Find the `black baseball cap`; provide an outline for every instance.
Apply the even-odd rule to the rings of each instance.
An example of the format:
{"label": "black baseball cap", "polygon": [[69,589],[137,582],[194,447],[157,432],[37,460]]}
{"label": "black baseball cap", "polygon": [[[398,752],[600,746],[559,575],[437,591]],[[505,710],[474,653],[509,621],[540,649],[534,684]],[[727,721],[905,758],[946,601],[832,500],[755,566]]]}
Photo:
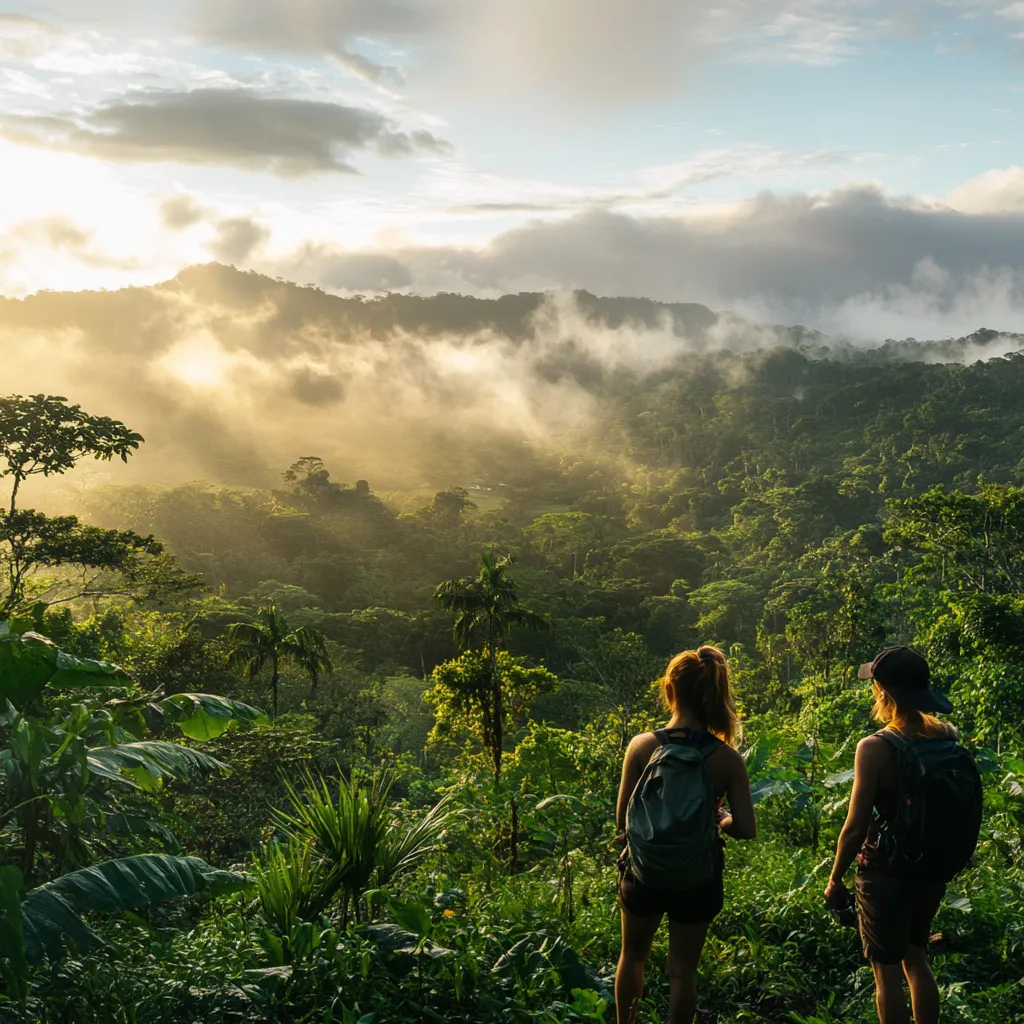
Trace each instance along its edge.
{"label": "black baseball cap", "polygon": [[930,686],[930,671],[926,660],[921,654],[907,646],[893,646],[881,650],[871,662],[861,665],[857,676],[862,679],[872,679],[891,695],[901,707],[922,711],[931,711],[947,714],[953,711],[953,707],[949,700]]}

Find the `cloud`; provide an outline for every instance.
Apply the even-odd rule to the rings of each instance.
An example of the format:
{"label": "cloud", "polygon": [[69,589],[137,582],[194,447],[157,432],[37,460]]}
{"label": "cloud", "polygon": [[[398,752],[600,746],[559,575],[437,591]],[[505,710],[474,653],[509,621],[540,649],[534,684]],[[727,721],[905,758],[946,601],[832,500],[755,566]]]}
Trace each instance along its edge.
{"label": "cloud", "polygon": [[189,28],[203,39],[242,50],[332,56],[362,76],[376,80],[412,68],[419,78],[442,82],[465,97],[465,82],[473,81],[472,98],[491,100],[543,94],[547,103],[564,101],[578,108],[608,107],[675,94],[688,83],[694,68],[711,49],[741,53],[746,59],[772,59],[816,64],[837,62],[859,51],[859,43],[891,27],[892,7],[877,0],[606,0],[304,0],[286,5],[275,0],[234,0],[213,4],[196,1]]}
{"label": "cloud", "polygon": [[95,244],[93,232],[84,228],[68,217],[56,215],[19,222],[13,225],[6,231],[6,236],[0,243],[0,267],[25,260],[28,251],[35,250],[64,256],[93,268],[124,270],[132,270],[138,266],[135,260],[115,257],[101,251]]}
{"label": "cloud", "polygon": [[47,52],[62,35],[59,29],[49,23],[27,16],[11,13],[0,13],[0,61],[26,63]]}
{"label": "cloud", "polygon": [[1024,168],[1016,166],[1003,169],[994,169],[964,183],[951,191],[947,197],[948,203],[955,209],[969,213],[1024,212]]}
{"label": "cloud", "polygon": [[160,206],[160,212],[164,225],[169,229],[175,231],[183,230],[203,221],[208,215],[207,209],[193,197],[188,195],[178,195],[165,200]]}
{"label": "cloud", "polygon": [[0,115],[0,134],[10,140],[126,162],[165,161],[198,165],[226,165],[291,177],[320,173],[357,173],[349,158],[355,151],[371,149],[390,157],[447,152],[447,144],[425,131],[401,132],[394,121],[373,110],[322,101],[272,97],[248,89],[206,88],[191,90],[134,94],[91,110],[80,117],[70,114],[26,116]]}
{"label": "cloud", "polygon": [[242,264],[269,240],[270,233],[266,228],[247,217],[225,219],[218,225],[216,238],[211,246],[211,251],[217,261],[230,264]]}
{"label": "cloud", "polygon": [[746,203],[678,216],[642,217],[596,209],[561,220],[539,220],[506,232],[481,247],[408,247],[387,252],[340,253],[328,247],[306,247],[284,266],[302,279],[342,288],[337,277],[329,281],[330,268],[341,264],[352,278],[388,258],[391,278],[418,292],[459,291],[486,295],[555,288],[583,288],[598,294],[644,296],[665,301],[696,301],[718,309],[733,309],[761,320],[846,331],[878,341],[890,334],[896,321],[913,336],[967,334],[979,326],[977,319],[1004,330],[1024,330],[1024,212],[966,214],[942,205],[890,198],[874,187],[864,186],[821,194],[781,197],[766,193]]}
{"label": "cloud", "polygon": [[281,269],[293,279],[307,281],[310,276],[315,277],[317,284],[332,290],[344,292],[373,292],[396,291],[408,288],[414,283],[412,271],[396,257],[383,253],[344,253],[325,245],[303,246],[296,254],[287,258]]}
{"label": "cloud", "polygon": [[298,3],[282,3],[278,0],[222,0],[218,4],[196,0],[191,28],[207,41],[243,50],[310,55],[327,54],[354,73],[371,81],[399,80],[401,76],[397,68],[379,59],[371,59],[356,49],[365,38],[391,40],[422,35],[443,17],[448,0],[427,2],[395,0],[302,0]]}
{"label": "cloud", "polygon": [[688,159],[644,168],[623,182],[594,184],[578,182],[570,185],[484,173],[451,160],[434,167],[421,192],[442,205],[445,212],[459,214],[492,213],[578,212],[599,207],[606,210],[614,207],[656,209],[679,204],[681,192],[698,185],[721,179],[750,180],[779,184],[826,167],[851,166],[851,154],[841,149],[794,150],[757,145],[742,145],[701,150]]}

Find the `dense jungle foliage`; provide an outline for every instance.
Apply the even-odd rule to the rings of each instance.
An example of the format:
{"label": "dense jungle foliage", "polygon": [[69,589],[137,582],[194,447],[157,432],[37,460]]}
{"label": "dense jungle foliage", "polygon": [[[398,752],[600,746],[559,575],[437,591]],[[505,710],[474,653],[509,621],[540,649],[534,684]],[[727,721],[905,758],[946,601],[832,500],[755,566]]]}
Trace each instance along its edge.
{"label": "dense jungle foliage", "polygon": [[[89,490],[78,518],[26,510],[32,475],[64,474],[84,459],[128,459],[143,440],[125,427],[49,397],[0,399],[0,466],[11,489],[0,517],[4,567],[0,634],[1,1020],[63,1022],[563,1022],[608,1020],[618,941],[613,811],[623,748],[633,734],[664,718],[656,680],[672,653],[710,641],[728,651],[745,721],[744,751],[759,812],[760,838],[727,848],[727,908],[714,923],[701,968],[701,1020],[822,1023],[874,1020],[871,977],[855,936],[828,916],[821,897],[848,795],[855,742],[871,730],[870,695],[854,670],[886,642],[912,642],[924,650],[986,777],[986,818],[976,863],[949,888],[932,946],[947,1021],[993,1024],[1024,1019],[1024,354],[971,364],[924,362],[913,345],[859,354],[778,350],[690,356],[668,370],[595,377],[601,412],[597,428],[538,444],[488,448],[477,476],[377,494],[367,480],[336,481],[322,459],[300,452],[272,490],[202,484]],[[658,945],[640,1018],[656,1020],[668,1002]]]}

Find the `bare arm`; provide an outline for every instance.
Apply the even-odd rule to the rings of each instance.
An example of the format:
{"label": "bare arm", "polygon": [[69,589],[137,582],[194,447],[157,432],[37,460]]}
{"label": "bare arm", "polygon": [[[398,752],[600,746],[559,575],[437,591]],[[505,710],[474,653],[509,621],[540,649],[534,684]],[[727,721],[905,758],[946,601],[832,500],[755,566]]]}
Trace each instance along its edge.
{"label": "bare arm", "polygon": [[856,857],[866,837],[871,820],[878,786],[881,750],[878,745],[885,742],[874,737],[869,737],[859,742],[856,753],[854,783],[847,816],[837,846],[836,855],[826,894],[827,899],[835,891],[843,892],[845,888],[843,881],[844,875]]}
{"label": "bare arm", "polygon": [[616,829],[619,842],[624,842],[627,810],[630,798],[650,757],[650,742],[652,738],[646,735],[639,735],[631,741],[625,753],[616,808]]}
{"label": "bare arm", "polygon": [[730,810],[719,818],[719,828],[726,834],[735,839],[742,840],[752,840],[756,837],[757,827],[748,774],[742,757],[735,750],[729,750],[730,761],[726,794]]}

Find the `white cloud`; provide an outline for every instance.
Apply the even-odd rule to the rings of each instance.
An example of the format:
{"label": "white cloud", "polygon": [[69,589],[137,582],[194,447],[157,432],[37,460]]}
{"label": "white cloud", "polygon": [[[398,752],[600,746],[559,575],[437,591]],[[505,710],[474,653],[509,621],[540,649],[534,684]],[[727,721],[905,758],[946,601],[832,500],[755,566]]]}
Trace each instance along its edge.
{"label": "white cloud", "polygon": [[[818,64],[845,60],[881,33],[900,31],[899,11],[883,0],[491,0],[219,0],[193,0],[172,6],[156,0],[90,0],[91,22],[106,32],[145,31],[184,36],[242,52],[332,58],[360,77],[397,82],[407,74],[412,85],[444,84],[463,101],[487,102],[544,96],[547,102],[591,109],[673,96],[689,82],[694,66],[713,51],[741,57]],[[53,0],[72,25],[83,21],[80,0]]]}
{"label": "white cloud", "polygon": [[486,215],[577,212],[597,207],[608,209],[614,207],[647,214],[675,212],[694,205],[696,198],[685,194],[696,186],[718,180],[755,181],[763,187],[779,186],[823,167],[836,168],[853,163],[853,156],[840,149],[794,150],[749,144],[701,150],[688,159],[644,168],[617,181],[560,183],[485,173],[456,160],[436,165],[415,192],[420,210],[462,215]]}
{"label": "white cloud", "polygon": [[1024,167],[1012,166],[1004,169],[994,169],[964,183],[952,190],[946,198],[950,206],[966,213],[1024,212]]}

